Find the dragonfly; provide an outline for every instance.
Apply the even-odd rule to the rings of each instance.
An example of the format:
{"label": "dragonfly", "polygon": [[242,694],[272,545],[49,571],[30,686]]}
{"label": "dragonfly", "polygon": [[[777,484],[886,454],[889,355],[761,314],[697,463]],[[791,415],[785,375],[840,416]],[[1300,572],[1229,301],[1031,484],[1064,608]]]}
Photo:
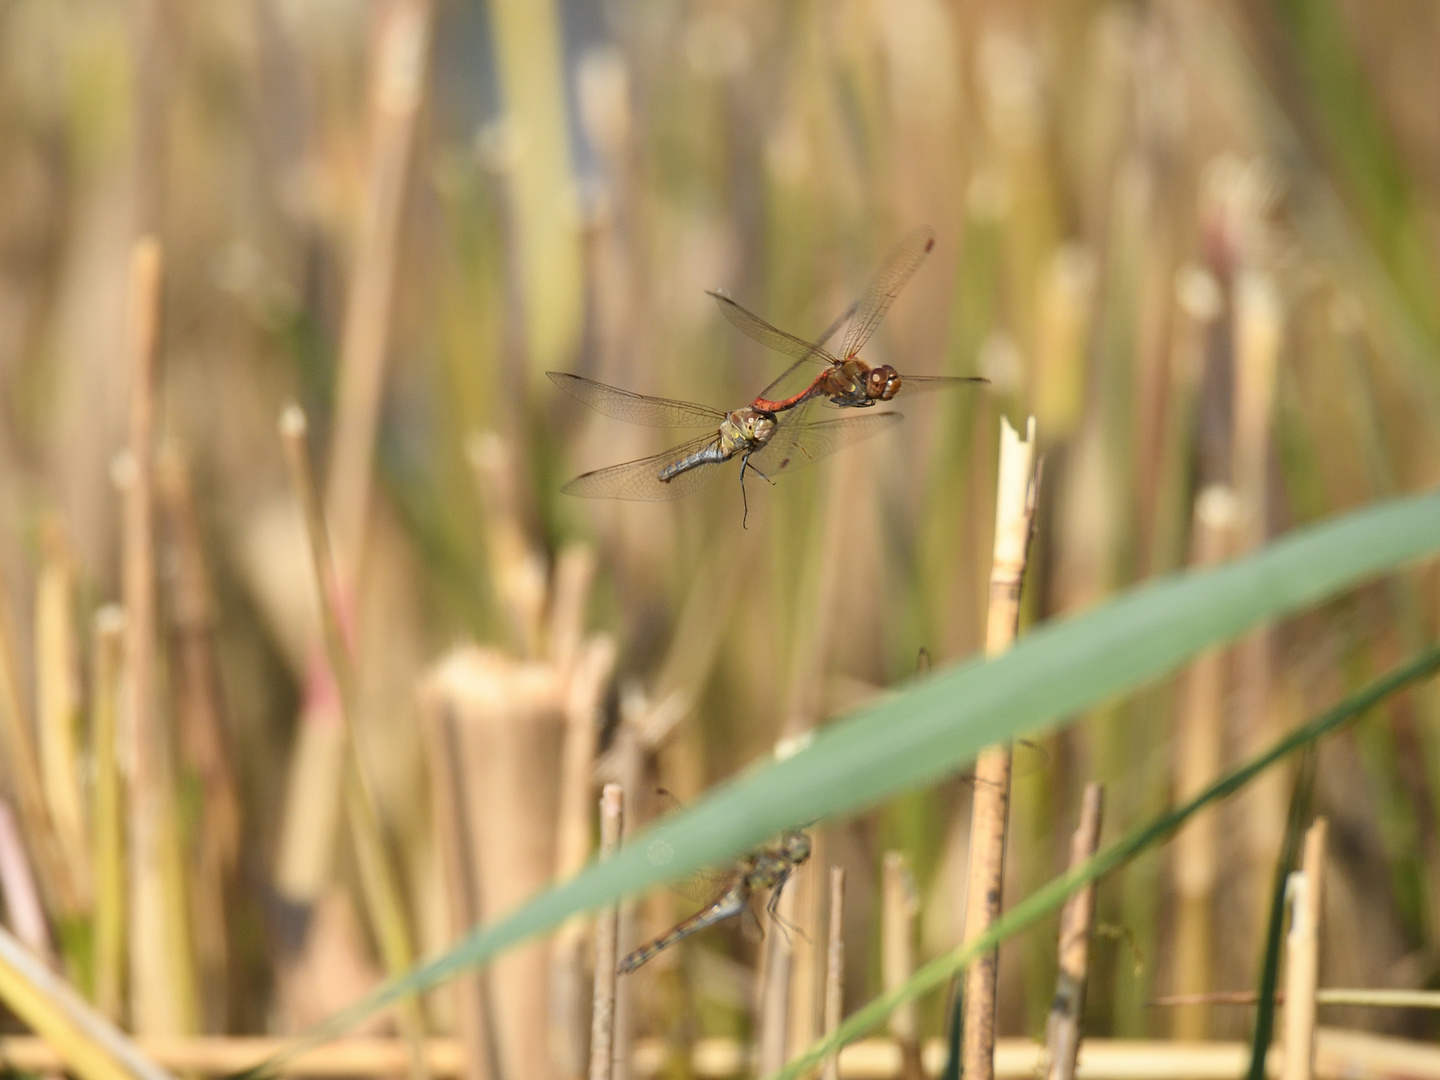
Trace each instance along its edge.
{"label": "dragonfly", "polygon": [[811,855],[811,842],[805,830],[793,829],[783,833],[778,843],[747,854],[729,872],[718,876],[713,897],[697,912],[654,939],[631,952],[618,965],[618,974],[630,974],[665,949],[701,930],[750,911],[751,898],[763,889],[771,890],[765,912],[779,923],[778,905],[783,888],[789,879]]}
{"label": "dragonfly", "polygon": [[[777,328],[744,307],[722,291],[711,291],[723,314],[744,333],[760,343],[794,358],[796,362],[750,403],[756,408],[778,413],[819,397],[838,407],[871,407],[879,401],[889,401],[904,387],[914,391],[941,389],[968,383],[985,383],[989,380],[978,376],[903,376],[889,363],[872,367],[857,354],[870,339],[898,295],[934,247],[936,235],[924,225],[904,238],[890,253],[872,279],[861,299],[852,305],[838,356],[825,348],[823,342],[813,343]],[[787,397],[781,389],[791,387],[802,380],[802,388]],[[816,364],[822,369],[810,374]]]}
{"label": "dragonfly", "polygon": [[583,497],[653,501],[679,498],[696,490],[720,474],[716,467],[739,456],[741,489],[748,519],[744,482],[746,471],[754,471],[771,482],[776,475],[813,463],[858,440],[869,437],[901,421],[902,414],[886,412],[870,416],[817,421],[804,419],[803,410],[789,409],[779,412],[750,405],[729,412],[700,404],[642,395],[569,373],[547,371],[547,376],[561,389],[603,415],[644,426],[664,428],[706,427],[709,432],[655,455],[585,473],[564,484],[561,492]]}

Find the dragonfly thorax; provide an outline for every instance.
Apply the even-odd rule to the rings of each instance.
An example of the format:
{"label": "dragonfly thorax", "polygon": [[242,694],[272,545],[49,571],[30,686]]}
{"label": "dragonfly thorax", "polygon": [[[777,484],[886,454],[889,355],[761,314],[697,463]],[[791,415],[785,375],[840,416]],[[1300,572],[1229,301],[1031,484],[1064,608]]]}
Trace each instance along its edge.
{"label": "dragonfly thorax", "polygon": [[729,453],[733,454],[756,449],[768,442],[774,435],[777,425],[775,417],[769,413],[751,406],[747,406],[729,413],[720,425],[719,434],[722,445]]}
{"label": "dragonfly thorax", "polygon": [[811,842],[807,832],[795,830],[784,834],[780,844],[780,849],[786,859],[793,867],[797,867],[809,858],[811,854]]}

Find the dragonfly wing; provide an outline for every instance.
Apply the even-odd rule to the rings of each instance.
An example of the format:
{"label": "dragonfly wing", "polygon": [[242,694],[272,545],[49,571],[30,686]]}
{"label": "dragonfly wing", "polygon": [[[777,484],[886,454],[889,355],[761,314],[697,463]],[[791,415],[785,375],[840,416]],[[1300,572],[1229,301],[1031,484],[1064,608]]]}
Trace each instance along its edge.
{"label": "dragonfly wing", "polygon": [[965,384],[989,384],[988,378],[976,376],[968,377],[944,376],[922,376],[902,375],[899,394],[909,394],[944,389]]}
{"label": "dragonfly wing", "polygon": [[637,425],[661,428],[711,427],[719,424],[725,417],[724,411],[692,403],[642,395],[567,373],[551,371],[546,374],[553,383],[572,396],[604,415]]}
{"label": "dragonfly wing", "polygon": [[890,253],[869,284],[843,339],[840,355],[845,358],[853,357],[871,337],[896,297],[932,249],[935,242],[934,232],[927,226],[922,226],[903,239]]}
{"label": "dragonfly wing", "polygon": [[750,465],[769,478],[811,464],[853,443],[892,427],[901,421],[903,414],[887,412],[815,422],[799,420],[784,424],[766,445],[750,455]]}
{"label": "dragonfly wing", "polygon": [[661,501],[679,498],[691,493],[718,475],[717,462],[697,465],[663,482],[659,474],[667,467],[694,453],[718,442],[718,435],[709,434],[672,448],[663,453],[586,473],[574,478],[561,488],[562,493],[589,498],[609,498],[642,501]]}
{"label": "dragonfly wing", "polygon": [[[823,346],[823,338],[819,344],[809,342],[775,327],[737,303],[723,292],[711,291],[724,315],[738,328],[748,336],[772,349],[798,359],[824,364],[834,362]],[[826,333],[826,339],[835,332],[833,327]]]}

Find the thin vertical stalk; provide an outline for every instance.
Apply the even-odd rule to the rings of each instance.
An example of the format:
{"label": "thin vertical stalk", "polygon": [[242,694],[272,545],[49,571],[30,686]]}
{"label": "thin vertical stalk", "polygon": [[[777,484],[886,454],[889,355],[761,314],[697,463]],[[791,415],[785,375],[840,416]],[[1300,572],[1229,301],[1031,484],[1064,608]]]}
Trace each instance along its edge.
{"label": "thin vertical stalk", "polygon": [[[884,991],[889,993],[909,980],[915,969],[915,920],[919,910],[919,898],[908,860],[902,851],[886,852],[883,862],[881,965]],[[896,1009],[890,1016],[888,1027],[900,1050],[902,1059],[902,1076],[907,1080],[924,1080],[916,1003],[911,1001]]]}
{"label": "thin vertical stalk", "polygon": [[[1177,899],[1175,937],[1175,991],[1182,993],[1200,992],[1211,988],[1214,950],[1211,934],[1211,911],[1218,864],[1217,818],[1212,811],[1202,811],[1184,825],[1174,840],[1173,875]],[[1185,799],[1204,789],[1220,773],[1223,736],[1222,721],[1226,682],[1226,651],[1213,648],[1198,656],[1185,676],[1175,730],[1174,785],[1176,799]],[[1224,560],[1234,548],[1236,502],[1229,487],[1213,484],[1201,491],[1195,502],[1193,520],[1192,565],[1199,567],[1213,566]],[[1198,1003],[1177,1009],[1172,1019],[1172,1034],[1178,1039],[1197,1040],[1208,1035],[1209,1006]]]}
{"label": "thin vertical stalk", "polygon": [[379,29],[370,81],[369,132],[366,184],[355,259],[347,293],[325,507],[341,582],[352,587],[360,565],[386,351],[389,339],[400,230],[416,124],[427,78],[431,14],[430,0],[402,0],[389,8]]}
{"label": "thin vertical stalk", "polygon": [[[617,978],[619,911],[618,905],[612,905],[598,913],[595,924],[595,964],[591,1027],[589,1080],[611,1080],[614,1060],[614,1031]],[[608,859],[619,846],[623,824],[623,792],[619,785],[611,783],[604,786],[600,806],[600,859]]]}
{"label": "thin vertical stalk", "polygon": [[[823,1033],[828,1037],[837,1030],[843,1017],[843,996],[845,972],[844,924],[845,874],[844,867],[832,866],[830,872],[830,884],[828,918],[828,935],[824,992]],[[839,1052],[826,1059],[822,1072],[822,1080],[839,1080]]]}
{"label": "thin vertical stalk", "polygon": [[0,799],[0,894],[3,898],[7,919],[19,939],[40,959],[52,968],[56,967],[57,959],[29,858],[22,842],[16,819],[8,803]]}
{"label": "thin vertical stalk", "polygon": [[[1039,480],[1035,462],[1035,423],[1031,417],[1023,440],[1002,417],[994,545],[985,653],[995,657],[1010,648],[1018,630],[1021,593],[1032,529]],[[1011,775],[1011,757],[1009,744],[984,749],[977,762],[971,833],[970,864],[964,938],[967,943],[984,934],[1000,914]],[[998,952],[994,950],[971,965],[965,978],[963,1067],[967,1080],[993,1080],[998,962]]]}
{"label": "thin vertical stalk", "polygon": [[98,1011],[113,1022],[119,1020],[122,1011],[125,968],[125,875],[124,794],[119,755],[119,710],[121,671],[124,642],[124,613],[117,605],[103,607],[93,619],[94,646],[91,725],[94,784],[92,803],[92,848],[94,859],[95,902],[93,915],[94,937],[94,1001]]}
{"label": "thin vertical stalk", "polygon": [[467,454],[475,476],[483,507],[490,573],[494,589],[523,655],[533,657],[541,653],[545,611],[546,571],[543,555],[530,543],[523,526],[522,487],[519,464],[512,445],[498,433],[475,434],[468,442]]}
{"label": "thin vertical stalk", "polygon": [[128,362],[131,382],[128,459],[119,477],[123,491],[123,590],[125,613],[125,756],[131,771],[129,790],[129,842],[131,1019],[135,1032],[148,1035],[181,1034],[195,1029],[195,985],[182,852],[176,812],[173,753],[160,708],[157,688],[154,469],[157,364],[163,257],[154,237],[144,237],[134,245],[130,269]]}
{"label": "thin vertical stalk", "polygon": [[1325,843],[1327,832],[1327,820],[1319,817],[1306,833],[1301,871],[1290,876],[1288,887],[1291,906],[1291,923],[1287,941],[1284,1040],[1281,1080],[1311,1080],[1314,1074],[1316,1000]]}
{"label": "thin vertical stalk", "polygon": [[35,619],[36,687],[39,754],[47,806],[71,876],[85,893],[89,894],[89,864],[83,806],[79,780],[79,756],[77,744],[79,704],[78,652],[75,628],[73,572],[61,527],[57,521],[49,521],[42,531],[43,564],[36,588]]}
{"label": "thin vertical stalk", "polygon": [[[1060,917],[1059,958],[1056,991],[1048,1017],[1045,1056],[1045,1080],[1074,1080],[1080,1042],[1080,1023],[1083,1007],[1088,964],[1088,950],[1094,915],[1095,886],[1092,881],[1074,894],[1065,903]],[[1069,868],[1076,869],[1092,857],[1098,848],[1103,804],[1103,788],[1094,782],[1087,784],[1083,797],[1079,824],[1072,838]]]}
{"label": "thin vertical stalk", "polygon": [[[346,748],[345,781],[345,805],[367,908],[386,970],[394,977],[411,967],[415,957],[399,884],[383,843],[376,800],[351,729],[355,703],[355,671],[338,606],[342,592],[306,445],[306,419],[298,406],[291,405],[282,414],[280,430],[293,485],[300,500],[308,534],[327,656],[337,687]],[[420,1080],[429,1074],[423,1050],[423,1021],[418,999],[408,998],[401,1009],[402,1025],[411,1049],[411,1075]]]}

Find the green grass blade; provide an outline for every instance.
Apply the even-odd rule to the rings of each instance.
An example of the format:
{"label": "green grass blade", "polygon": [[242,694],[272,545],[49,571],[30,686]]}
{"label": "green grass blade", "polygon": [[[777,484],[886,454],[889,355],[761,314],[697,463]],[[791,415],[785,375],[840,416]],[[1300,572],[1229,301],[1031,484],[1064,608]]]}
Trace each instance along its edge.
{"label": "green grass blade", "polygon": [[831,724],[806,748],[786,759],[750,769],[686,811],[668,817],[610,858],[533,898],[511,914],[470,934],[447,953],[388,983],[302,1037],[296,1048],[336,1035],[382,1008],[441,983],[573,915],[729,858],[796,824],[863,809],[895,793],[934,782],[968,763],[983,746],[1045,727],[1168,673],[1199,651],[1440,548],[1440,495],[1426,495],[1394,500],[1292,533],[1255,555],[1215,569],[1172,575],[1128,592],[1089,613],[1037,629],[1000,658],[952,666]]}
{"label": "green grass blade", "polygon": [[1296,730],[1185,803],[1133,832],[1030,895],[998,919],[984,935],[926,964],[909,981],[857,1010],[831,1035],[819,1040],[767,1080],[794,1080],[846,1045],[883,1022],[894,1009],[943,985],[979,957],[998,947],[1003,941],[1061,906],[1070,895],[1165,839],[1198,810],[1235,792],[1290,754],[1307,747],[1400,690],[1440,669],[1440,646],[1432,647],[1396,668],[1351,697]]}

